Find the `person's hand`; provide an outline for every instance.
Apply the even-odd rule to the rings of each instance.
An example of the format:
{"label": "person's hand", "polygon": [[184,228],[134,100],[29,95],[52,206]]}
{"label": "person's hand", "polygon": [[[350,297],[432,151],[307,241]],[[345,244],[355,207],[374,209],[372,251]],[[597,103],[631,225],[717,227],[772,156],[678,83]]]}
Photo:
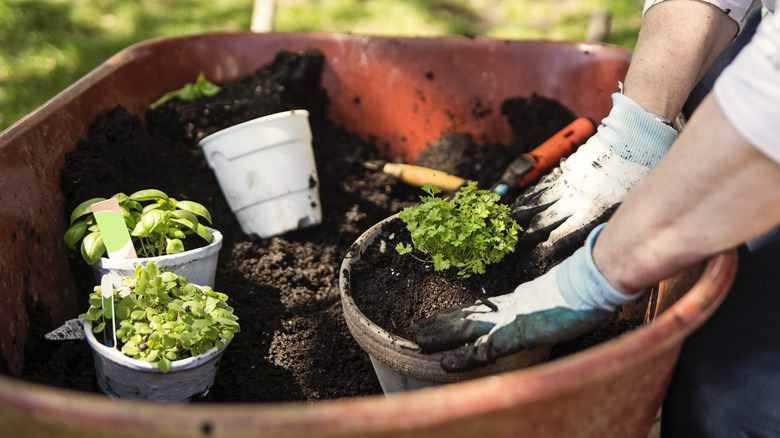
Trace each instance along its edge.
{"label": "person's hand", "polygon": [[527,260],[558,262],[580,246],[589,232],[597,225],[607,220],[617,206],[647,175],[661,160],[678,134],[674,129],[656,116],[647,112],[631,99],[620,93],[612,95],[613,107],[608,117],[603,120],[595,135],[551,172],[527,190],[512,203],[512,214],[524,231],[515,250],[521,253],[528,253]]}
{"label": "person's hand", "polygon": [[425,353],[445,351],[441,361],[442,368],[446,371],[463,371],[494,362],[498,358],[538,346],[558,343],[582,335],[604,323],[618,306],[636,299],[642,292],[629,295],[617,291],[598,271],[591,256],[592,246],[602,227],[597,227],[588,238],[585,246],[543,275],[530,282],[522,284],[511,293],[480,301],[473,305],[459,306],[419,322],[414,327],[415,341]]}

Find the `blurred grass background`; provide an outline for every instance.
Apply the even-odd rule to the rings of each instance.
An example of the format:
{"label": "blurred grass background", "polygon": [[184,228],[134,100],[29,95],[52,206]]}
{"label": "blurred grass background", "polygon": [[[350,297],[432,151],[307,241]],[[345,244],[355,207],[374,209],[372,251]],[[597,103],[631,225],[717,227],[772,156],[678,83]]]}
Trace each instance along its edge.
{"label": "blurred grass background", "polygon": [[[89,72],[114,54],[135,43],[158,37],[214,31],[246,30],[250,28],[254,0],[0,0],[0,131],[5,129]],[[379,35],[435,37],[445,35],[485,36],[506,39],[584,40],[593,10],[604,7],[612,14],[609,43],[633,49],[641,22],[641,0],[275,0],[274,30],[281,32],[338,32]]]}

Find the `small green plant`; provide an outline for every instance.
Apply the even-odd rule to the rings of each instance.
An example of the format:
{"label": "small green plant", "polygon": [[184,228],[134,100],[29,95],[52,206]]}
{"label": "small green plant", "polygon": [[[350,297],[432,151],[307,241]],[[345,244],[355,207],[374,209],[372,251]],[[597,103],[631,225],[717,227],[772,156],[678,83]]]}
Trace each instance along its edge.
{"label": "small green plant", "polygon": [[[161,272],[154,263],[148,262],[145,267],[139,266],[132,277],[125,277],[119,290],[114,290],[113,298],[117,341],[122,353],[129,357],[155,364],[161,372],[168,372],[173,361],[202,354],[215,347],[221,348],[240,331],[238,317],[234,315],[234,309],[227,305],[228,296],[209,287],[189,284],[186,279],[171,272]],[[90,308],[78,317],[93,322],[93,333],[101,333],[112,316],[110,309],[103,309],[101,286],[96,286],[89,298]]]}
{"label": "small green plant", "polygon": [[[111,197],[117,199],[136,251],[138,257],[149,257],[180,253],[184,251],[183,239],[195,233],[209,243],[213,242],[213,234],[199,221],[199,217],[211,224],[210,212],[200,203],[185,200],[179,201],[156,189],[148,189],[136,192],[128,196],[121,192]],[[73,250],[80,246],[81,253],[87,264],[95,264],[107,251],[91,207],[94,203],[106,200],[105,198],[93,198],[82,203],[74,209],[70,217],[70,226],[64,237],[66,245]]]}
{"label": "small green plant", "polygon": [[206,79],[204,73],[201,72],[197,78],[195,83],[188,83],[178,90],[171,91],[166,93],[156,101],[149,106],[154,109],[168,101],[174,98],[178,98],[182,100],[189,101],[196,100],[205,97],[209,97],[217,94],[221,89],[220,87]]}
{"label": "small green plant", "polygon": [[488,190],[476,190],[476,181],[463,187],[449,200],[435,196],[442,191],[437,187],[429,184],[422,187],[429,196],[420,196],[423,204],[403,209],[398,216],[406,225],[411,234],[412,245],[400,243],[395,247],[399,254],[412,254],[413,247],[424,254],[428,258],[416,257],[420,260],[433,263],[435,270],[445,270],[451,267],[459,268],[458,275],[465,277],[485,273],[485,266],[499,261],[506,255],[513,252],[521,228],[509,215],[509,206],[499,203],[500,196]]}

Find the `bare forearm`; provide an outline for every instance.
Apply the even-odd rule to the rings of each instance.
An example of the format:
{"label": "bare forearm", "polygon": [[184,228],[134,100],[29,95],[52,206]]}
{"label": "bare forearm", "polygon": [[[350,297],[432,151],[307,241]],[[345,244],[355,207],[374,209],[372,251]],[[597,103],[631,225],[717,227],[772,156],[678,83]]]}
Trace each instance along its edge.
{"label": "bare forearm", "polygon": [[662,163],[623,203],[598,238],[593,253],[596,265],[609,282],[623,292],[632,292],[653,284],[711,255],[733,247],[768,230],[780,220],[780,166],[747,143],[724,117],[714,98],[710,96],[701,105]]}
{"label": "bare forearm", "polygon": [[632,99],[649,112],[673,120],[680,112],[691,90],[725,47],[734,37],[738,29],[737,24],[719,9],[709,4],[696,1],[668,1],[653,6],[647,11],[624,83],[624,94]]}

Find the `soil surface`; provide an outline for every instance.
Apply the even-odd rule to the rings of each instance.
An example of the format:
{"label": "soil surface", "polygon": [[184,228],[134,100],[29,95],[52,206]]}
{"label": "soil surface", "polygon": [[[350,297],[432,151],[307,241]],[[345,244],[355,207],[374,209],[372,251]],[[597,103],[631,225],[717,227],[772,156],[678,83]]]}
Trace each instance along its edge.
{"label": "soil surface", "polygon": [[[174,198],[198,201],[211,211],[214,226],[225,235],[214,289],[227,293],[241,323],[241,330],[225,353],[213,388],[204,402],[272,402],[356,397],[382,393],[368,358],[351,337],[342,316],[337,277],[343,257],[360,234],[379,221],[418,201],[422,191],[382,174],[375,166],[385,160],[372,144],[334,124],[327,117],[328,95],[319,82],[324,57],[316,48],[299,52],[279,52],[275,60],[236,82],[222,85],[220,94],[194,102],[172,101],[145,114],[146,123],[120,106],[96,118],[73,152],[67,154],[60,185],[66,200],[64,215],[86,199],[156,187]],[[302,108],[309,110],[323,215],[323,224],[266,239],[245,235],[229,208],[213,174],[196,142],[205,136],[239,122],[285,110]],[[491,144],[478,146],[468,134],[452,133],[429,146],[416,163],[491,185],[515,156],[532,149],[573,120],[573,114],[556,102],[537,96],[522,96],[506,101],[502,109],[516,136],[510,145]],[[27,340],[23,379],[83,391],[98,392],[91,354],[85,341],[45,342],[43,335],[54,328],[46,310],[31,306],[32,324]],[[465,293],[443,302],[422,304],[419,300],[405,304],[395,297],[392,307],[410,321],[474,297]],[[95,282],[91,269],[75,251],[70,261],[85,302]],[[486,287],[492,293],[507,292],[507,286],[473,280],[464,288],[441,276],[434,282],[440,291],[467,291]],[[489,276],[517,285],[519,273],[500,270]],[[195,236],[184,242],[189,246],[199,246]],[[402,323],[388,322],[404,334]]]}

